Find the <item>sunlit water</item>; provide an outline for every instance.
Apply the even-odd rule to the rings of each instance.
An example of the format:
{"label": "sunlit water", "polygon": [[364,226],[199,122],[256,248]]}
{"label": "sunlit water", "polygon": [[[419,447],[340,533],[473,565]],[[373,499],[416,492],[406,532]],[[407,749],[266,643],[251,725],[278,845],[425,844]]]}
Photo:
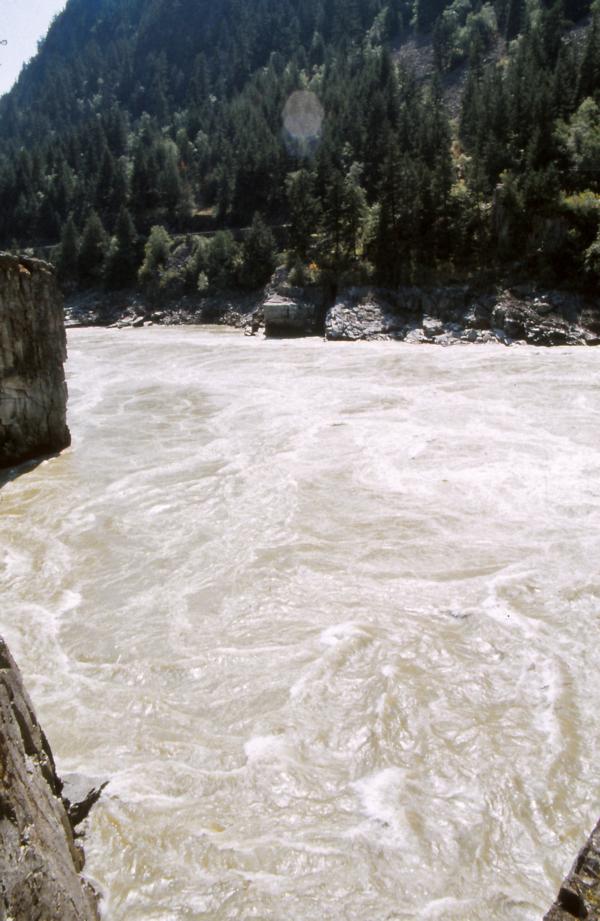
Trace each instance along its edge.
{"label": "sunlit water", "polygon": [[87,839],[88,873],[100,884],[109,921],[385,921],[408,919],[539,921],[600,808],[600,350],[468,347],[448,349],[381,343],[264,342],[230,332],[182,328],[70,332],[69,387],[73,449],[4,486],[0,492],[1,629],[18,658],[62,769],[111,777],[108,791],[93,814]]}

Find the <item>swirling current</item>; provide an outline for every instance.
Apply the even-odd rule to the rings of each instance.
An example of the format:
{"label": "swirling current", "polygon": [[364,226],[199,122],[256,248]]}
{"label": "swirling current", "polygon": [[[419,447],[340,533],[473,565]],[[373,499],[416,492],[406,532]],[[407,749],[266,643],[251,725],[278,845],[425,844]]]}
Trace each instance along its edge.
{"label": "swirling current", "polygon": [[600,809],[600,350],[488,346],[443,348],[384,343],[269,342],[226,330],[179,328],[70,331],[68,373],[73,448],[4,485],[0,492],[1,631],[17,657],[61,769],[111,778],[86,832],[87,872],[104,894],[104,916],[111,921],[401,921],[539,921]]}

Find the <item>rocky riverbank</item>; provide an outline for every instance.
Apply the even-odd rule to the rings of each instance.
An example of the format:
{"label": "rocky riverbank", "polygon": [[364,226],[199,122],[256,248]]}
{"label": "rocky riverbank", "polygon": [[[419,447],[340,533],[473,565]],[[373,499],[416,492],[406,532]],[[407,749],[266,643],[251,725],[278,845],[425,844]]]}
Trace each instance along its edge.
{"label": "rocky riverbank", "polygon": [[539,289],[533,286],[519,285],[496,291],[477,291],[467,286],[425,287],[402,287],[397,289],[361,288],[342,289],[327,304],[319,290],[293,288],[281,273],[266,290],[252,294],[231,293],[211,298],[188,297],[157,307],[149,304],[136,292],[109,295],[94,293],[71,297],[67,305],[67,326],[98,325],[126,328],[154,325],[217,323],[242,328],[249,334],[263,333],[275,337],[319,335],[333,341],[391,340],[448,346],[469,343],[525,343],[539,346],[600,344],[600,299],[571,292]]}
{"label": "rocky riverbank", "polygon": [[80,876],[85,862],[83,848],[75,839],[74,828],[85,816],[99,789],[83,791],[72,784],[68,795],[57,773],[48,741],[36,718],[31,701],[24,688],[20,672],[4,641],[0,637],[0,918],[16,921],[99,921],[98,898],[90,884]]}
{"label": "rocky riverbank", "polygon": [[391,339],[417,343],[445,345],[498,342],[506,345],[519,342],[540,346],[600,344],[600,302],[593,303],[576,294],[557,291],[541,291],[534,288],[519,287],[491,293],[476,293],[467,287],[456,286],[430,289],[405,287],[395,291],[352,289],[341,293],[325,316],[325,336],[333,340]]}
{"label": "rocky riverbank", "polygon": [[66,342],[63,313],[63,299],[51,267],[42,261],[0,253],[0,467],[12,466],[31,458],[58,451],[70,444],[70,434],[66,422],[66,404],[67,396],[63,366],[66,355]]}
{"label": "rocky riverbank", "polygon": [[600,921],[600,820],[577,857],[558,894],[556,901],[545,917],[543,921],[571,921],[575,918],[590,921]]}

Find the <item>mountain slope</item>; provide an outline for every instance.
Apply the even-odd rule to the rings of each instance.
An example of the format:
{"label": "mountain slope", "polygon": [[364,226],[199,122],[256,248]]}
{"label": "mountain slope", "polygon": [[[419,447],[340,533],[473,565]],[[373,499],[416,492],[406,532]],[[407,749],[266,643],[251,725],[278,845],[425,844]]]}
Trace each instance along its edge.
{"label": "mountain slope", "polygon": [[[435,0],[240,0],[70,0],[11,93],[0,101],[0,239],[32,245],[63,243],[57,254],[63,276],[82,285],[132,283],[142,259],[141,247],[153,224],[167,228],[147,253],[147,284],[209,287],[261,283],[260,273],[248,271],[249,252],[226,233],[215,241],[189,240],[174,261],[171,234],[249,225],[255,213],[288,231],[278,239],[300,279],[352,277],[394,284],[437,273],[437,277],[477,273],[482,267],[511,266],[511,270],[594,283],[599,270],[600,160],[600,13],[583,0],[568,0],[568,7],[521,1]],[[411,67],[408,41],[431,48],[434,76],[424,80]],[[449,112],[441,89],[458,69],[468,67],[457,119],[458,94]],[[589,23],[581,43],[568,41],[568,17]],[[254,235],[267,255],[275,245],[258,218]]]}

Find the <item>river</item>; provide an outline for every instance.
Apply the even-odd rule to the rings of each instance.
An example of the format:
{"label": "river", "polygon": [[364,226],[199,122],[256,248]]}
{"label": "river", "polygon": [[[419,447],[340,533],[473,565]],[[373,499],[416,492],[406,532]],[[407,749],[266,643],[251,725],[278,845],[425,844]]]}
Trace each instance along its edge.
{"label": "river", "polygon": [[87,841],[87,872],[102,888],[109,921],[421,921],[540,921],[572,859],[600,813],[600,350],[487,346],[443,348],[380,343],[269,342],[220,329],[71,330],[68,372],[73,448],[4,486],[0,492],[1,630],[20,664],[61,770],[110,776],[110,785],[92,816]]}

